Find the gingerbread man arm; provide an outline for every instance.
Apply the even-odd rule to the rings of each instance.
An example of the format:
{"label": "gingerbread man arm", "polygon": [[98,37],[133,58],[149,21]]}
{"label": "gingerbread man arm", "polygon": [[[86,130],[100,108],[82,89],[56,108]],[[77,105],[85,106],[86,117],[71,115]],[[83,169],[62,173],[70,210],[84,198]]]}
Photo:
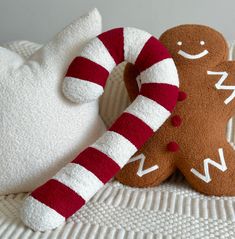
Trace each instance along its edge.
{"label": "gingerbread man arm", "polygon": [[224,113],[226,116],[231,117],[235,112],[235,61],[224,61],[215,67],[207,71],[209,81],[212,81],[215,88],[218,92],[217,92],[221,101],[220,108],[222,103],[223,107],[224,109],[225,107]]}

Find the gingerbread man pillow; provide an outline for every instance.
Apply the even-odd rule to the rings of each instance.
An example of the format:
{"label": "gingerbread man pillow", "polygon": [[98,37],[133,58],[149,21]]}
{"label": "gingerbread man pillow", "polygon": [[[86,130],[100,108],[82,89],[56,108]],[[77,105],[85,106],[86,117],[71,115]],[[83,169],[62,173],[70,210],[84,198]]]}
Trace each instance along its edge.
{"label": "gingerbread man pillow", "polygon": [[[184,175],[192,187],[198,191],[210,195],[235,195],[235,152],[226,139],[225,135],[227,122],[235,113],[235,61],[227,61],[228,55],[228,47],[224,38],[220,33],[208,27],[199,25],[181,25],[168,30],[160,36],[160,41],[168,48],[176,64],[181,82],[177,105],[172,115],[158,131],[154,135],[133,157],[117,176],[118,181],[131,186],[142,187],[154,186],[159,184],[166,179],[178,168]],[[128,64],[125,70],[124,79],[131,101],[135,98],[138,93],[138,77],[139,73],[133,65]]]}

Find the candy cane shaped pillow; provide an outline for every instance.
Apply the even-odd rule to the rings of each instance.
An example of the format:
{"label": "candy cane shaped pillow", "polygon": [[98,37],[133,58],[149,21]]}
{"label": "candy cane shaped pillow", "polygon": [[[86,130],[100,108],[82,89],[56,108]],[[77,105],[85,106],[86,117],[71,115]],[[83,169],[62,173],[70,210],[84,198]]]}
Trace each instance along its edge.
{"label": "candy cane shaped pillow", "polygon": [[51,179],[43,185],[32,192],[30,196],[25,200],[21,213],[21,217],[25,224],[33,229],[42,231],[55,228],[78,210],[106,183],[124,166],[131,157],[153,134],[164,122],[170,115],[177,102],[179,84],[177,71],[174,63],[166,48],[155,38],[148,33],[134,28],[127,27],[114,29],[103,33],[89,42],[84,48],[79,56],[75,58],[68,70],[64,81],[63,90],[65,96],[74,102],[84,103],[96,100],[103,92],[106,81],[110,73],[115,66],[124,61],[132,63],[139,69],[141,78],[141,87],[139,95],[136,99],[115,122],[108,131],[103,134],[96,142],[82,152],[70,163],[63,168]]}

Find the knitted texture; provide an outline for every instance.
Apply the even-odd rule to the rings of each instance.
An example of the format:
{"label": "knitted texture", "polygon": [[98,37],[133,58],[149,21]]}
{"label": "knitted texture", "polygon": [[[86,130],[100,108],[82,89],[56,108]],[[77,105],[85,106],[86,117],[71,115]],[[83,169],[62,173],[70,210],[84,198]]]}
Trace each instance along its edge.
{"label": "knitted texture", "polygon": [[66,238],[73,239],[77,238],[82,239],[101,239],[105,238],[114,239],[133,239],[131,238],[150,239],[197,238],[202,238],[206,239],[215,238],[234,238],[235,234],[235,230],[234,226],[235,220],[235,198],[229,197],[210,197],[199,194],[190,188],[181,175],[176,174],[166,182],[158,187],[147,189],[136,189],[125,186],[117,182],[110,182],[103,188],[78,212],[68,219],[66,223],[52,231],[42,232],[35,232],[24,226],[19,217],[19,211],[27,194],[23,194],[4,196],[0,197],[0,238],[8,239],[17,238],[27,239],[34,238],[59,239]]}
{"label": "knitted texture", "polygon": [[[110,182],[102,189],[77,213],[67,220],[65,224],[53,231],[41,232],[34,232],[25,226],[23,224],[19,218],[19,210],[22,205],[23,200],[28,194],[14,194],[0,197],[0,238],[8,239],[32,239],[30,238],[59,239],[65,238],[74,239],[101,239],[105,238],[114,239],[131,239],[135,238],[142,239],[146,238],[150,239],[203,238],[207,239],[214,238],[235,238],[235,197],[209,197],[200,194],[191,189],[180,174],[176,174],[166,182],[157,187],[145,189],[137,189],[124,186],[117,182]],[[100,102],[100,113],[108,127],[129,103],[128,97],[122,79],[123,70],[125,62],[113,71],[107,83],[105,91]],[[5,46],[27,56],[40,47],[38,44],[27,42],[13,42],[5,45]],[[234,145],[235,141],[234,131],[235,123],[234,118],[229,121],[227,131],[228,140]]]}
{"label": "knitted texture", "polygon": [[73,161],[60,170],[55,176],[43,185],[33,191],[30,196],[26,199],[22,209],[22,220],[30,227],[35,230],[43,231],[57,227],[70,216],[78,210],[106,183],[120,170],[131,157],[153,134],[165,121],[170,115],[177,102],[179,84],[177,71],[173,61],[166,48],[155,38],[148,33],[138,29],[125,27],[121,28],[113,29],[103,33],[89,42],[83,49],[79,55],[75,58],[69,67],[65,77],[63,91],[67,98],[74,102],[88,103],[97,99],[103,92],[103,88],[110,73],[114,67],[125,60],[137,66],[141,74],[140,94],[136,99],[100,138],[76,157]]}

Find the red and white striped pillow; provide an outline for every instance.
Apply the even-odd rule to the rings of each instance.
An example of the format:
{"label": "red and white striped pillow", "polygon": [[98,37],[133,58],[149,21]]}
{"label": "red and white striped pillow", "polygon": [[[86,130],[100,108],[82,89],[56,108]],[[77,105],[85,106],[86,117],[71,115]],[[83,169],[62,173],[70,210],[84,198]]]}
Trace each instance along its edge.
{"label": "red and white striped pillow", "polygon": [[94,143],[80,154],[70,163],[60,170],[53,178],[37,189],[25,200],[22,210],[21,216],[26,225],[35,230],[39,230],[43,231],[57,227],[78,210],[107,182],[124,166],[131,157],[153,134],[164,122],[170,115],[177,102],[179,82],[176,67],[170,55],[165,47],[155,38],[148,33],[138,29],[126,27],[114,29],[103,33],[89,42],[84,48],[79,56],[75,58],[69,68],[64,80],[63,91],[66,97],[74,102],[85,103],[96,99],[102,94],[107,78],[115,66],[124,61],[132,63],[140,70],[141,86],[139,95],[135,100],[123,113],[116,121],[107,132],[106,132]]}

